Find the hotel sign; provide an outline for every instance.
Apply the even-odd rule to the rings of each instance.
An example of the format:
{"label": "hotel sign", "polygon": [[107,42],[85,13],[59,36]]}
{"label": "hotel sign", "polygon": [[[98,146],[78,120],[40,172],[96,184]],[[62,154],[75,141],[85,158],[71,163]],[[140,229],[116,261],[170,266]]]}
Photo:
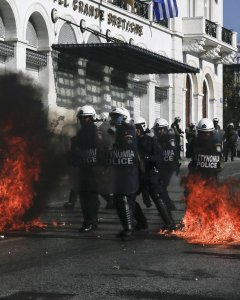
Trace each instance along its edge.
{"label": "hotel sign", "polygon": [[110,13],[106,14],[104,10],[97,7],[91,4],[86,3],[81,0],[53,0],[54,3],[57,2],[57,4],[66,7],[72,7],[73,11],[77,11],[81,14],[91,17],[95,19],[99,19],[101,21],[107,20],[107,24],[118,28],[123,30],[124,31],[132,33],[136,35],[142,36],[143,34],[143,26],[140,25],[134,22],[128,21],[125,19],[117,16],[117,15]]}

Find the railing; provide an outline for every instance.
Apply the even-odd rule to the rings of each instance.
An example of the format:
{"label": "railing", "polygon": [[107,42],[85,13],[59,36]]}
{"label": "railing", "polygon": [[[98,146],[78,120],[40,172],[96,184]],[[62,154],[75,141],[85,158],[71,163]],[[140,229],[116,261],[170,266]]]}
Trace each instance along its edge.
{"label": "railing", "polygon": [[217,36],[217,24],[208,20],[205,20],[205,33],[212,37],[216,38]]}
{"label": "railing", "polygon": [[228,44],[232,45],[232,33],[233,35],[232,31],[229,30],[223,27],[222,28],[222,41]]}
{"label": "railing", "polygon": [[149,4],[148,3],[144,3],[143,1],[143,3],[136,1],[134,3],[134,10],[136,14],[146,19],[148,19]]}
{"label": "railing", "polygon": [[125,2],[122,0],[113,0],[112,3],[113,4],[123,9],[127,10],[127,6],[126,2]]}
{"label": "railing", "polygon": [[160,20],[159,22],[155,22],[162,26],[168,28],[168,20]]}
{"label": "railing", "polygon": [[[136,14],[146,19],[149,19],[149,1],[144,2],[138,1],[134,1],[134,7],[131,12]],[[123,9],[128,10],[127,3],[127,1],[121,0],[110,0],[111,3]],[[164,27],[168,28],[169,22],[168,24],[168,20],[162,20],[160,21],[155,23],[159,24]]]}
{"label": "railing", "polygon": [[14,46],[9,44],[2,41],[0,41],[0,55],[6,57],[13,57],[14,55]]}
{"label": "railing", "polygon": [[[134,7],[132,12],[133,12],[142,17],[148,19],[148,3],[143,3],[136,1],[134,3]],[[112,3],[113,4],[123,9],[128,10],[126,1],[120,0],[113,0]]]}

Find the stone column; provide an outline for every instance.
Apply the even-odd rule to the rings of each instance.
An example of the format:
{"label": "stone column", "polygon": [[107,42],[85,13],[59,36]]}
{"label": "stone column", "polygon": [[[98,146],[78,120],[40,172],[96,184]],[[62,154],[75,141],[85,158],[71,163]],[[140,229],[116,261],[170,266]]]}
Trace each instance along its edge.
{"label": "stone column", "polygon": [[[14,57],[7,61],[6,66],[7,69],[14,72],[19,71],[25,72],[26,70],[26,53],[27,41],[17,41],[13,43],[12,43],[15,47],[15,52]],[[7,41],[10,42],[12,41]]]}
{"label": "stone column", "polygon": [[149,128],[152,128],[153,125],[155,120],[155,89],[156,83],[155,76],[153,75],[149,75],[149,78],[147,82],[147,94],[143,95],[142,102],[142,115],[146,120],[149,125]]}
{"label": "stone column", "polygon": [[233,32],[232,35],[232,45],[233,47],[237,47],[237,32]]}
{"label": "stone column", "polygon": [[196,107],[196,117],[197,123],[202,117],[202,102],[204,94],[197,94],[196,93],[195,98],[197,102]]}
{"label": "stone column", "polygon": [[[50,88],[53,89],[55,88],[55,81],[51,81],[50,80],[50,71],[52,68],[52,61],[51,54],[50,50],[47,54],[46,52],[47,58],[47,66],[41,67],[39,69],[39,82],[43,89],[43,104],[46,109],[48,108],[48,102],[51,98],[48,97]],[[54,80],[54,78],[52,79]]]}
{"label": "stone column", "polygon": [[218,22],[217,25],[216,38],[221,41],[222,39],[222,27]]}

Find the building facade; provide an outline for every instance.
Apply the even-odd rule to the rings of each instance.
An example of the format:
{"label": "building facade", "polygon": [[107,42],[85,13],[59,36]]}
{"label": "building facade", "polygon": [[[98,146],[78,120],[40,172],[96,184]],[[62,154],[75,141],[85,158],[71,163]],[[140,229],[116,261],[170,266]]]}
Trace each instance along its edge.
{"label": "building facade", "polygon": [[240,45],[238,45],[237,48],[238,50],[235,56],[233,64],[227,65],[224,66],[223,71],[223,89],[224,87],[223,93],[224,105],[223,109],[224,123],[225,127],[230,123],[234,123],[236,129],[237,128],[239,127],[240,119]]}
{"label": "building facade", "polygon": [[[223,28],[223,0],[178,0],[179,16],[164,22],[156,23],[153,19],[153,2],[106,0],[0,0],[0,66],[2,70],[22,71],[33,77],[35,82],[43,87],[44,93],[44,104],[48,112],[51,124],[61,124],[54,128],[61,133],[61,127],[75,122],[75,109],[85,104],[92,104],[98,113],[102,111],[108,111],[115,106],[125,106],[130,110],[132,115],[141,115],[145,117],[151,128],[156,117],[163,117],[171,123],[176,115],[182,118],[182,127],[186,126],[192,121],[196,122],[203,117],[218,117],[222,123],[223,100],[223,86],[222,82],[223,64],[231,63],[236,51],[236,33]],[[181,62],[200,70],[195,74],[191,73],[177,74],[161,69],[155,74],[136,74],[124,71],[123,65],[127,65],[132,61],[127,51],[125,59],[119,60],[113,49],[111,55],[115,60],[114,66],[103,64],[96,50],[93,59],[69,54],[63,55],[55,45],[86,45],[91,44],[95,47],[100,44],[111,42],[111,37],[120,42],[124,42],[142,49],[159,55],[163,58]],[[151,64],[143,59],[139,64],[139,68],[146,63]]]}

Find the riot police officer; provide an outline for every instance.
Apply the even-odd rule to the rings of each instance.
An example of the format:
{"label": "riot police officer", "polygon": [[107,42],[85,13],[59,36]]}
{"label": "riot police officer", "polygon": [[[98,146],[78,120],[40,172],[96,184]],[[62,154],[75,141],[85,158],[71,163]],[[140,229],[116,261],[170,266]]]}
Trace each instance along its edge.
{"label": "riot police officer", "polygon": [[155,136],[162,149],[163,153],[163,157],[160,163],[159,171],[159,175],[162,188],[163,199],[168,208],[169,212],[175,209],[175,206],[169,195],[168,190],[168,186],[170,182],[172,176],[174,172],[178,171],[179,165],[178,157],[177,152],[177,147],[175,138],[175,134],[173,129],[169,127],[168,121],[162,118],[156,118],[155,122],[153,127]]}
{"label": "riot police officer", "polygon": [[79,168],[79,192],[80,200],[83,216],[83,221],[82,226],[79,230],[79,232],[88,232],[97,229],[98,213],[99,204],[97,192],[96,187],[96,175],[95,171],[97,163],[98,132],[97,128],[94,122],[96,118],[96,113],[93,107],[88,105],[86,105],[78,109],[77,116],[80,122],[81,127],[77,133],[77,135],[73,138],[69,155],[69,159],[71,164]]}
{"label": "riot police officer", "polygon": [[197,137],[193,141],[191,157],[191,161],[189,164],[189,169],[191,173],[196,173],[205,178],[214,177],[212,178],[217,178],[218,173],[222,170],[223,166],[223,145],[222,134],[215,130],[214,125],[212,120],[207,118],[203,118],[198,122],[197,129]]}
{"label": "riot police officer", "polygon": [[214,119],[213,117],[213,122],[215,130],[220,130],[221,129],[219,124],[217,123],[219,123],[219,119],[215,117]]}
{"label": "riot police officer", "polygon": [[181,138],[184,136],[182,136],[184,133],[180,127],[179,125],[181,121],[181,118],[179,117],[175,117],[174,121],[171,125],[171,127],[174,131],[175,135],[176,146],[177,156],[178,159],[181,159],[180,153],[181,151]]}
{"label": "riot police officer", "polygon": [[[101,112],[96,121],[96,125],[98,128],[98,134],[99,138],[101,141],[101,146],[107,149],[111,148],[114,142],[114,138],[113,136],[108,134],[107,132],[110,127],[109,122],[109,112]],[[113,194],[102,193],[101,195],[103,199],[107,202],[106,207],[106,209],[111,209],[115,208],[114,199],[114,198]]]}
{"label": "riot police officer", "polygon": [[[156,139],[146,134],[147,130],[147,125],[145,119],[140,116],[133,119],[136,127],[137,138],[138,144],[138,150],[139,158],[141,166],[141,183],[140,190],[147,190],[153,201],[156,207],[166,226],[171,226],[173,222],[171,215],[166,205],[163,200],[161,184],[159,182],[159,175],[160,163],[162,159],[162,151]],[[136,225],[136,229],[143,229],[147,228],[147,224],[140,207],[138,203],[136,203],[135,212],[135,217],[138,223]]]}
{"label": "riot police officer", "polygon": [[191,150],[190,148],[192,144],[192,140],[196,137],[196,124],[195,122],[191,122],[189,125],[189,127],[187,127],[185,131],[186,135],[187,142],[186,147],[186,157],[189,158],[190,156]]}
{"label": "riot police officer", "polygon": [[225,161],[226,163],[228,159],[229,149],[231,153],[231,161],[234,161],[234,157],[236,154],[236,150],[238,137],[237,133],[234,129],[234,125],[233,123],[229,123],[227,126],[224,136],[225,140],[224,146],[225,148]]}
{"label": "riot police officer", "polygon": [[135,127],[131,121],[129,111],[123,107],[114,108],[110,113],[110,126],[109,133],[115,137],[115,142],[112,151],[110,151],[110,160],[112,163],[112,167],[113,171],[111,180],[115,182],[114,187],[112,191],[114,195],[117,211],[123,230],[116,235],[124,241],[133,239],[133,216],[136,194],[139,188],[139,179],[137,163],[137,147]]}

